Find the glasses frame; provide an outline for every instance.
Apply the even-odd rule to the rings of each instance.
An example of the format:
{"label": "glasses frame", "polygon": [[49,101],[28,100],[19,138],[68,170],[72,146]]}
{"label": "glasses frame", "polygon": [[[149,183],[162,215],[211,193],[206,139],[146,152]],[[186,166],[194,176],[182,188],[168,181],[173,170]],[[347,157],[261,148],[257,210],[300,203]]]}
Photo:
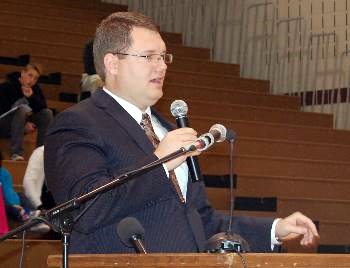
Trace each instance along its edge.
{"label": "glasses frame", "polygon": [[[127,53],[115,52],[110,54],[116,55],[120,55],[129,56],[138,57],[146,59],[149,63],[152,63],[152,59],[151,56],[155,55],[160,56],[165,64],[169,64],[173,62],[173,54],[168,53],[162,54],[155,54],[157,53],[147,55],[133,54]],[[156,60],[158,61],[153,63],[159,63],[159,60]],[[166,57],[170,58],[168,59],[170,60],[166,60]]]}

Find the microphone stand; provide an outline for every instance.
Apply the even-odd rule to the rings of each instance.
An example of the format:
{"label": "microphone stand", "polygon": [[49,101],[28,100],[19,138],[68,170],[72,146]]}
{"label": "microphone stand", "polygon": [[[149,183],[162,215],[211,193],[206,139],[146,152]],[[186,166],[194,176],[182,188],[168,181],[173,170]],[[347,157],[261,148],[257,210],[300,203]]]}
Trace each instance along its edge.
{"label": "microphone stand", "polygon": [[15,111],[20,107],[18,106],[16,106],[12,108],[4,113],[0,115],[0,120],[7,116],[9,114]]}
{"label": "microphone stand", "polygon": [[226,138],[230,145],[229,177],[230,185],[230,211],[228,227],[226,232],[217,233],[208,239],[206,246],[206,252],[211,253],[224,253],[235,252],[237,253],[249,251],[249,246],[247,242],[241,237],[239,235],[232,232],[232,227],[234,207],[233,185],[234,167],[234,144],[236,137],[236,133],[232,130],[228,130]]}
{"label": "microphone stand", "polygon": [[1,242],[41,222],[44,222],[50,226],[56,232],[61,232],[62,236],[62,250],[63,252],[62,267],[68,268],[68,259],[69,251],[68,251],[70,236],[73,228],[73,224],[78,220],[83,213],[80,213],[74,220],[69,211],[77,208],[82,204],[94,198],[91,204],[86,209],[90,207],[94,201],[96,201],[99,195],[110,190],[119,185],[160,165],[192,151],[196,150],[196,146],[191,146],[187,148],[182,147],[178,150],[162,158],[153,161],[135,170],[129,171],[115,178],[115,177],[109,182],[87,193],[63,203],[47,211],[40,216],[32,219],[20,226],[12,230],[0,237],[0,242]]}

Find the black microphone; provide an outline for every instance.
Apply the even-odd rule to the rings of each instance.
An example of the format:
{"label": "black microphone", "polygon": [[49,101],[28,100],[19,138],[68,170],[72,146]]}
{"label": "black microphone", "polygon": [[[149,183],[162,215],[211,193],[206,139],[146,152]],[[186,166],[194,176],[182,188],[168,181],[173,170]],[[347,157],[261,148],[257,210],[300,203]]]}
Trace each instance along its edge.
{"label": "black microphone", "polygon": [[144,229],[140,223],[136,218],[132,217],[126,217],[119,222],[117,226],[117,231],[118,235],[123,243],[128,247],[134,247],[135,251],[138,253],[148,254],[147,253],[144,246],[142,241],[145,233]]}
{"label": "black microphone", "polygon": [[[171,105],[170,110],[173,116],[175,117],[178,128],[189,127],[188,117],[187,116],[188,108],[186,103],[182,100],[175,100]],[[197,182],[202,180],[203,179],[199,166],[198,158],[195,156],[189,156],[191,157],[187,157],[186,161],[188,166],[192,182]]]}

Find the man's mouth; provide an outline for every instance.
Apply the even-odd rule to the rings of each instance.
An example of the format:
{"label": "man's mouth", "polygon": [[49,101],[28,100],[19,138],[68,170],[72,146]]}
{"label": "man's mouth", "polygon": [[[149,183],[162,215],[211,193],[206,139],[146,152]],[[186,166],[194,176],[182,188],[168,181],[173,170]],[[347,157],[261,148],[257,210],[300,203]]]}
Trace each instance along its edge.
{"label": "man's mouth", "polygon": [[154,84],[162,85],[164,80],[164,78],[160,77],[162,78],[155,78],[150,80],[151,83],[156,83]]}

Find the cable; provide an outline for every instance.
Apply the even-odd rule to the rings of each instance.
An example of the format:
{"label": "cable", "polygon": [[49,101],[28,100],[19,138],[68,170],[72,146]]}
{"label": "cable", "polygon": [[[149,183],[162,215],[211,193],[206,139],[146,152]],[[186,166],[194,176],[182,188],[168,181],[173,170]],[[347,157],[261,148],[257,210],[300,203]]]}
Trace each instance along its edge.
{"label": "cable", "polygon": [[25,237],[26,233],[25,229],[22,233],[22,244],[21,253],[19,265],[19,268],[22,268],[23,266],[24,255],[25,245]]}
{"label": "cable", "polygon": [[229,173],[230,189],[230,217],[229,224],[227,232],[228,234],[232,234],[232,226],[233,216],[234,204],[233,187],[233,183],[234,165],[233,159],[234,149],[234,139],[229,139],[230,147],[230,160],[229,167],[230,175]]}
{"label": "cable", "polygon": [[237,255],[240,257],[243,267],[244,268],[248,268],[248,264],[247,261],[242,254],[238,251],[236,251]]}

